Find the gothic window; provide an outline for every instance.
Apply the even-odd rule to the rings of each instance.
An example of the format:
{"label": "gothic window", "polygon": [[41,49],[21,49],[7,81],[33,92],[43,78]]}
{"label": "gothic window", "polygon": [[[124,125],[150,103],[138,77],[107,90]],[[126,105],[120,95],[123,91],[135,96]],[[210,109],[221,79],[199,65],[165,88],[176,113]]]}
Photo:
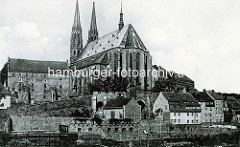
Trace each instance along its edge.
{"label": "gothic window", "polygon": [[120,53],[120,67],[122,71],[122,53]]}
{"label": "gothic window", "polygon": [[[133,65],[132,67],[133,64],[133,62],[132,59],[133,61],[132,54],[132,53],[130,53],[130,62],[128,63],[130,63],[129,67],[131,71],[133,69]],[[132,79],[132,75],[130,75],[131,77],[131,82],[133,78]]]}
{"label": "gothic window", "polygon": [[117,53],[115,51],[114,56],[114,72],[117,72],[117,61],[118,63],[117,57]]}
{"label": "gothic window", "polygon": [[109,54],[109,62],[111,62],[111,51]]}
{"label": "gothic window", "polygon": [[74,50],[73,53],[73,55],[76,55],[76,50]]}
{"label": "gothic window", "polygon": [[[137,53],[136,56],[136,69],[139,73],[140,71],[140,53]],[[139,75],[136,79],[136,82],[139,83],[140,82],[139,79]]]}
{"label": "gothic window", "polygon": [[148,58],[149,57],[145,56],[145,73],[146,75],[144,79],[144,89],[147,90],[147,72],[148,68],[147,64]]}

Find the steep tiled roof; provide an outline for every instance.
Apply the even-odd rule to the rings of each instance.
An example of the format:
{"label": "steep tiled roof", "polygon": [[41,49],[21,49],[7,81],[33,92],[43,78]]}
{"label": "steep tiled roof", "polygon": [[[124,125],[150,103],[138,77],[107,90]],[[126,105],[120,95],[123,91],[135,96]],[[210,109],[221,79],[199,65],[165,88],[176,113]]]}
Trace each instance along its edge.
{"label": "steep tiled roof", "polygon": [[205,92],[199,92],[195,94],[193,94],[193,95],[196,100],[200,102],[213,102],[214,100]]}
{"label": "steep tiled roof", "polygon": [[57,69],[62,70],[69,68],[67,62],[53,61],[45,61],[33,60],[21,59],[9,58],[9,71],[12,72],[24,72],[41,73],[47,73],[48,71],[48,67],[50,67],[50,69],[57,70]]}
{"label": "steep tiled roof", "polygon": [[215,100],[223,100],[224,99],[222,95],[220,95],[213,91],[207,91],[207,92],[209,95],[211,97]]}
{"label": "steep tiled roof", "polygon": [[77,62],[83,59],[108,50],[115,48],[137,48],[141,49],[146,50],[146,48],[140,38],[137,34],[135,30],[132,26],[131,24],[125,26],[119,31],[118,29],[96,40],[89,43],[84,47],[84,51],[81,54],[79,58],[76,62]]}
{"label": "steep tiled roof", "polygon": [[122,108],[124,104],[125,105],[129,103],[128,102],[132,99],[130,98],[123,98],[121,99],[113,99],[109,100],[105,106],[104,105],[104,109],[113,109],[116,108],[114,109],[118,108]]}
{"label": "steep tiled roof", "polygon": [[191,94],[187,93],[180,93],[166,92],[162,92],[163,96],[167,99],[170,106],[170,111],[178,112],[182,111],[180,112],[198,112],[201,110],[197,108],[195,109],[186,109],[186,107],[200,107],[199,103],[197,101]]}
{"label": "steep tiled roof", "polygon": [[79,69],[80,68],[88,67],[89,66],[99,64],[103,65],[107,65],[108,63],[108,57],[106,52],[102,52],[97,54],[96,54],[92,56],[79,61],[80,62],[77,62],[75,66]]}
{"label": "steep tiled roof", "polygon": [[11,95],[11,93],[7,90],[6,90],[2,84],[0,82],[0,95]]}

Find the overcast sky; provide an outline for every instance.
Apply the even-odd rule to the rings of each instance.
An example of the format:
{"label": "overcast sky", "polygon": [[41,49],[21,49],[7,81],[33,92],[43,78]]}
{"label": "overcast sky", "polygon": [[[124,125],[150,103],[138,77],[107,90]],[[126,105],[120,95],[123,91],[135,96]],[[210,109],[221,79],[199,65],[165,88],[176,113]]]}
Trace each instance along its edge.
{"label": "overcast sky", "polygon": [[[124,20],[125,24],[131,23],[150,52],[153,58],[153,64],[159,65],[167,69],[186,74],[195,81],[196,88],[200,90],[204,89],[215,89],[215,91],[240,93],[240,0],[183,0],[179,1],[173,0],[123,0],[123,6]],[[2,68],[8,57],[18,58],[65,61],[69,58],[69,49],[71,29],[73,23],[76,0],[0,0],[0,68]],[[117,29],[118,25],[121,0],[95,0],[98,30],[100,37]],[[84,44],[86,43],[92,8],[92,1],[88,0],[79,0],[81,22],[83,31]]]}

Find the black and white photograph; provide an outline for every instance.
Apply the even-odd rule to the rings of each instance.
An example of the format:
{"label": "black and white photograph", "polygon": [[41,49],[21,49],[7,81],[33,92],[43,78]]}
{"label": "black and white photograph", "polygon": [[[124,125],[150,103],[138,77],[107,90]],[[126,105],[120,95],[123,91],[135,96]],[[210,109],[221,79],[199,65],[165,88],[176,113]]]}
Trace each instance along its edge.
{"label": "black and white photograph", "polygon": [[171,0],[12,0],[0,0],[0,147],[52,147],[56,146],[67,147],[226,147],[240,147],[240,0],[183,0],[179,1]]}

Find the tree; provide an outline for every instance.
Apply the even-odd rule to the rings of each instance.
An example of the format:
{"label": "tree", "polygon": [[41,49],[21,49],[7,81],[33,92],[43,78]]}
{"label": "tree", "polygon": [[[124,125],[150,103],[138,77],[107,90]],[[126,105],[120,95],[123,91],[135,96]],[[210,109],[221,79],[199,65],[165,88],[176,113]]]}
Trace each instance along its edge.
{"label": "tree", "polygon": [[126,78],[121,78],[117,77],[113,79],[112,80],[109,76],[106,80],[99,79],[97,80],[93,83],[89,83],[90,92],[92,93],[94,91],[106,91],[104,92],[113,91],[127,91],[128,82],[127,82]]}
{"label": "tree", "polygon": [[162,80],[160,77],[157,81],[155,81],[153,89],[154,92],[161,92],[159,91],[163,92],[172,91],[176,89],[176,80],[175,75],[176,77],[175,73],[173,76],[168,75],[168,76],[167,78]]}

